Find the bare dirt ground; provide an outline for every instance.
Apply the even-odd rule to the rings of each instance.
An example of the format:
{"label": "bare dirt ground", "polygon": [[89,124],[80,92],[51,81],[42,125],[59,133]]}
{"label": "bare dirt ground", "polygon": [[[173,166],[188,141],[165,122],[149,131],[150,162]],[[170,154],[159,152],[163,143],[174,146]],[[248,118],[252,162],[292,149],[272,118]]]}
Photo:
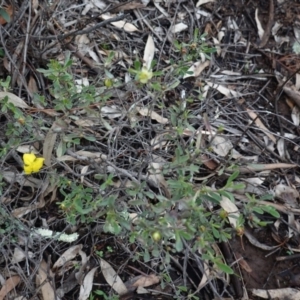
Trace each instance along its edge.
{"label": "bare dirt ground", "polygon": [[[143,3],[143,1],[95,1],[57,1],[50,2],[44,1],[15,1],[14,5],[6,3],[11,22],[2,21],[0,29],[0,46],[2,50],[0,74],[1,80],[11,76],[10,91],[24,101],[26,115],[36,120],[47,120],[41,127],[51,128],[57,119],[67,120],[55,107],[54,96],[48,91],[52,81],[36,70],[46,67],[51,59],[64,60],[66,51],[71,51],[71,57],[76,63],[71,66],[75,79],[87,78],[91,85],[100,86],[109,79],[103,69],[107,67],[112,77],[122,81],[107,100],[107,107],[128,112],[135,103],[154,104],[159,115],[171,120],[167,109],[182,99],[182,90],[189,98],[198,99],[200,90],[207,95],[201,101],[187,102],[185,108],[193,113],[189,123],[196,130],[224,127],[225,144],[230,146],[230,154],[222,154],[214,148],[203,152],[207,160],[195,177],[193,185],[222,186],[227,178],[218,171],[234,163],[239,166],[241,181],[250,185],[240,193],[233,192],[237,207],[245,213],[245,225],[242,232],[232,230],[233,240],[217,243],[226,262],[234,271],[236,275],[225,276],[212,272],[201,287],[204,276],[199,267],[200,254],[194,255],[190,243],[185,243],[183,252],[173,252],[169,267],[159,268],[159,259],[152,256],[148,262],[134,256],[140,249],[140,244],[130,243],[122,234],[115,236],[103,231],[104,215],[97,222],[70,226],[57,204],[66,198],[50,181],[43,189],[47,172],[33,175],[30,182],[22,180],[22,151],[15,145],[0,158],[3,186],[0,202],[1,207],[0,234],[0,299],[111,299],[118,294],[120,299],[190,299],[193,292],[196,299],[288,299],[300,299],[299,232],[300,143],[299,116],[300,101],[299,82],[300,57],[300,2],[291,0],[245,1],[241,0],[225,1],[167,1]],[[132,128],[129,114],[105,119],[104,125],[96,122],[98,116],[77,114],[77,106],[69,110],[72,120],[62,130],[96,136],[97,142],[85,140],[69,148],[67,163],[55,164],[56,174],[72,181],[80,181],[82,167],[88,166],[99,173],[94,158],[84,158],[76,152],[81,150],[107,154],[107,165],[115,170],[114,185],[105,196],[117,191],[120,199],[116,206],[129,205],[124,190],[128,181],[147,179],[148,164],[153,161],[153,153],[169,162],[175,157],[174,145],[148,150],[154,138],[165,134],[164,119],[141,113],[137,118],[137,126]],[[158,108],[146,89],[133,90],[125,80],[127,71],[137,56],[141,58],[149,34],[153,36],[156,49],[157,70],[166,70],[160,84],[171,85],[170,61],[179,62],[185,50],[174,51],[175,40],[190,45],[196,28],[205,33],[209,46],[221,51],[212,54],[208,63],[199,74],[180,79],[180,83],[166,92],[162,98],[164,105]],[[253,226],[253,214],[245,212],[246,193],[254,193],[258,198],[272,191],[275,196],[272,204],[280,213],[280,219],[264,213],[261,219],[269,223],[263,227]],[[79,240],[71,244],[42,239],[32,241],[30,237],[32,227],[45,227],[57,232],[79,233]],[[0,135],[1,147],[5,148],[13,138],[5,134],[14,118],[1,107],[0,125],[4,128]],[[115,22],[125,20],[139,30],[114,25],[108,22],[97,29],[103,11],[114,13]],[[114,275],[100,272],[102,259],[109,263],[109,270],[117,273],[127,292],[123,293],[109,281]],[[84,184],[90,188],[103,184],[102,179],[94,178],[93,174],[85,176]],[[159,184],[154,187],[150,185],[149,191],[168,197],[169,189]],[[107,48],[119,52],[119,56],[109,63]],[[31,134],[29,130],[21,133],[20,145],[27,146],[25,136]],[[44,139],[32,143],[42,154]],[[182,139],[182,145],[186,147],[193,138],[187,134]],[[81,118],[95,123],[90,127],[82,123],[74,123]],[[45,96],[45,103],[34,98],[35,93]],[[176,295],[178,286],[185,286],[188,290]],[[107,296],[101,294],[90,296],[94,290],[102,290]],[[175,24],[188,25],[177,31],[173,28]],[[58,262],[63,253],[67,258],[67,262]],[[57,140],[51,155],[56,158]],[[89,109],[95,109],[100,105],[91,103]],[[9,225],[12,219],[16,219],[16,225]],[[192,59],[185,63],[197,63]],[[72,247],[72,253],[65,254]]]}

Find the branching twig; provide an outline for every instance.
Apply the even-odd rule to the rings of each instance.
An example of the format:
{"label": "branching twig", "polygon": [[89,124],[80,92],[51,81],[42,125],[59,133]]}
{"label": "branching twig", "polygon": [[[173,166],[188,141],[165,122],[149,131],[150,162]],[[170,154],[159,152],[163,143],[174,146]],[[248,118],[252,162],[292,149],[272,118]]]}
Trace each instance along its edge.
{"label": "branching twig", "polygon": [[108,19],[109,20],[105,20],[92,27],[81,30],[76,30],[66,34],[62,34],[49,36],[44,37],[38,36],[31,36],[31,38],[39,40],[50,40],[54,39],[61,40],[65,39],[71,36],[73,36],[85,34],[89,33],[104,26],[109,23],[118,21],[122,20],[128,16],[128,14],[127,14],[120,16]]}

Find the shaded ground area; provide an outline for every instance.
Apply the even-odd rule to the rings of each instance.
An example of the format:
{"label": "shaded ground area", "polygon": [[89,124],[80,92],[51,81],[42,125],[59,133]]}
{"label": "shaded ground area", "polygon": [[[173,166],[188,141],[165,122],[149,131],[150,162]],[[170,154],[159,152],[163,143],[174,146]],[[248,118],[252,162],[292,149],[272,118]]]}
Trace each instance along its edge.
{"label": "shaded ground area", "polygon": [[[299,240],[299,106],[300,4],[296,1],[221,1],[171,1],[158,2],[128,1],[67,1],[41,2],[20,1],[7,8],[0,25],[1,71],[1,154],[0,299],[150,299],[224,299],[298,299],[299,276],[300,268],[298,264]],[[29,157],[28,167],[36,171],[24,174],[22,154],[33,152],[36,158]],[[37,165],[36,157],[44,157],[43,169]],[[10,76],[9,88],[4,82]],[[7,15],[11,16],[11,22],[6,23]]]}

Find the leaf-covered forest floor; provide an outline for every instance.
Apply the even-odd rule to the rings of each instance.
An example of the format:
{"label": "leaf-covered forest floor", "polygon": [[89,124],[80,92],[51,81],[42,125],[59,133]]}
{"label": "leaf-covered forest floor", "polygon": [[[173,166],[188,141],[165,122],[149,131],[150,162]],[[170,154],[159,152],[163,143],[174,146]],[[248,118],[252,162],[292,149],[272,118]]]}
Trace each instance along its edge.
{"label": "leaf-covered forest floor", "polygon": [[[170,1],[122,0],[37,1],[2,1],[0,8],[0,144],[0,299],[286,299],[300,299],[299,235],[299,198],[300,176],[299,168],[300,78],[300,4],[292,0]],[[23,154],[31,153],[25,160]]]}

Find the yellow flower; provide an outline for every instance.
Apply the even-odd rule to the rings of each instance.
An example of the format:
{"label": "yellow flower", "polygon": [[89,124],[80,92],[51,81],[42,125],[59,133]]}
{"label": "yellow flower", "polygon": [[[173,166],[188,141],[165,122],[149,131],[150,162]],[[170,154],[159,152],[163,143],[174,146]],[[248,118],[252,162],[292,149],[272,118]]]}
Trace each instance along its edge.
{"label": "yellow flower", "polygon": [[39,171],[42,167],[43,166],[44,158],[38,158],[32,153],[27,153],[23,155],[24,167],[24,173],[28,175]]}
{"label": "yellow flower", "polygon": [[149,79],[150,80],[153,76],[153,74],[151,70],[147,70],[146,66],[145,68],[144,66],[141,71],[138,72],[138,80],[142,83],[147,83]]}

